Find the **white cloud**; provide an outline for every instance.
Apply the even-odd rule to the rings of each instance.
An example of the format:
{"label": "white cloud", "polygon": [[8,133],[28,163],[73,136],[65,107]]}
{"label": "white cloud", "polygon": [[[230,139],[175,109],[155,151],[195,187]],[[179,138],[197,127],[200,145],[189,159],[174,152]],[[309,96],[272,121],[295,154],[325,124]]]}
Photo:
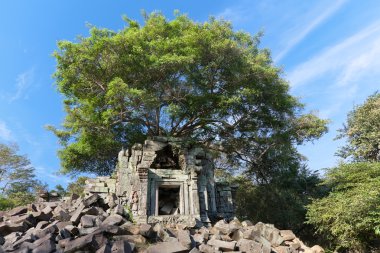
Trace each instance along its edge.
{"label": "white cloud", "polygon": [[276,62],[280,61],[287,53],[305,38],[311,32],[335,13],[348,1],[346,0],[337,0],[339,1],[334,1],[333,4],[329,3],[327,4],[331,5],[328,9],[317,16],[312,20],[308,22],[306,22],[305,26],[304,26],[299,29],[297,29],[293,32],[287,36],[289,38],[285,47],[279,54],[278,53],[274,59],[275,63]]}
{"label": "white cloud", "polygon": [[380,87],[380,75],[379,71],[380,67],[380,34],[380,19],[333,46],[329,47],[307,61],[296,66],[288,75],[288,79],[295,93],[306,93],[311,90],[319,90],[325,93],[315,98],[315,102],[321,110],[321,115],[328,118],[337,117],[342,121],[344,116],[354,105],[362,102],[370,94]]}
{"label": "white cloud", "polygon": [[231,21],[236,25],[238,23],[245,21],[249,19],[249,15],[247,15],[247,9],[243,8],[243,5],[241,5],[234,8],[227,8],[220,13],[215,16],[219,19],[223,19]]}
{"label": "white cloud", "polygon": [[291,71],[288,78],[292,86],[295,87],[305,85],[310,81],[332,72],[337,74],[338,78],[336,79],[340,86],[352,81],[349,77],[355,74],[357,80],[361,76],[366,74],[371,70],[380,68],[380,62],[379,58],[380,54],[380,48],[378,47],[380,40],[380,20],[379,20],[357,33],[348,38],[342,42],[332,47],[327,49],[318,55],[303,63],[295,67],[293,71]]}
{"label": "white cloud", "polygon": [[12,133],[11,132],[5,123],[5,122],[0,121],[0,139],[4,140],[5,141],[13,141]]}
{"label": "white cloud", "polygon": [[13,94],[9,95],[9,102],[12,102],[19,99],[24,98],[27,91],[30,87],[33,81],[34,75],[34,68],[32,68],[18,75],[16,81],[16,92]]}
{"label": "white cloud", "polygon": [[35,169],[37,179],[41,180],[42,182],[47,183],[51,186],[53,186],[59,184],[65,186],[72,181],[68,177],[61,175],[56,174],[58,173],[53,172],[53,170],[46,168],[42,166],[36,166]]}

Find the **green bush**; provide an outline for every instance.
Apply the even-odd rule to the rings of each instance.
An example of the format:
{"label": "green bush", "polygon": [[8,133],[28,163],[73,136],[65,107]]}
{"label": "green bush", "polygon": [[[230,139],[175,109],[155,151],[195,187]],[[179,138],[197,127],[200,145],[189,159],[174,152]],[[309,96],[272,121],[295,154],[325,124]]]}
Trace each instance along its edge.
{"label": "green bush", "polygon": [[380,230],[380,163],[363,162],[361,163],[342,164],[328,171],[325,179],[322,184],[330,188],[331,192],[326,197],[319,199],[315,199],[311,204],[307,206],[307,215],[308,223],[314,225],[317,229],[317,233],[328,237],[331,241],[336,250],[342,251],[346,249],[355,250],[362,252],[367,252],[372,248],[379,248]]}
{"label": "green bush", "polygon": [[11,199],[3,197],[4,196],[0,196],[0,210],[2,211],[10,209],[14,207],[15,205],[13,201]]}

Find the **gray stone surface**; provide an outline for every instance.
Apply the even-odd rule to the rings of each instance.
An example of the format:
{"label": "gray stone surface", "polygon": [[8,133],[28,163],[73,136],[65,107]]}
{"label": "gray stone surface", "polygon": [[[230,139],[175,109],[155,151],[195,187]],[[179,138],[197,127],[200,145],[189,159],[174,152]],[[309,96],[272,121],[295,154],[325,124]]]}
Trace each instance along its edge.
{"label": "gray stone surface", "polygon": [[132,253],[134,250],[134,244],[127,241],[119,240],[120,241],[115,241],[112,246],[111,251],[113,253]]}
{"label": "gray stone surface", "polygon": [[108,217],[102,222],[102,226],[111,225],[118,225],[123,221],[123,217],[117,214],[113,214]]}
{"label": "gray stone surface", "polygon": [[207,244],[216,248],[218,248],[222,250],[223,251],[232,251],[234,250],[236,246],[236,241],[228,242],[225,241],[212,239],[208,241]]}
{"label": "gray stone surface", "polygon": [[153,245],[152,245],[147,249],[147,253],[164,253],[162,252],[171,253],[183,253],[188,252],[188,249],[184,247],[181,243],[177,242],[163,242]]}
{"label": "gray stone surface", "polygon": [[190,249],[194,246],[190,236],[190,232],[187,230],[179,230],[178,233],[177,238],[178,240],[185,248]]}

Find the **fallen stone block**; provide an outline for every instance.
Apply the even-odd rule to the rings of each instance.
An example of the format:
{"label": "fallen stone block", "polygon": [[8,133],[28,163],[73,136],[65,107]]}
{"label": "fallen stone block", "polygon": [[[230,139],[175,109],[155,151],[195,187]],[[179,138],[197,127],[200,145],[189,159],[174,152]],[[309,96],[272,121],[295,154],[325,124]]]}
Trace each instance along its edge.
{"label": "fallen stone block", "polygon": [[91,206],[91,207],[83,209],[82,214],[87,215],[98,215],[99,213],[99,207],[95,207]]}
{"label": "fallen stone block", "polygon": [[241,224],[244,228],[245,227],[253,226],[253,223],[252,222],[248,220],[245,220],[241,222]]}
{"label": "fallen stone block", "polygon": [[64,228],[69,225],[72,225],[72,222],[70,221],[67,221],[63,222],[58,222],[56,223],[57,229],[58,231]]}
{"label": "fallen stone block", "polygon": [[78,251],[89,250],[92,252],[94,252],[100,248],[105,244],[107,240],[102,233],[93,233],[88,235],[76,238],[76,239],[69,242],[66,246],[64,250],[65,253],[70,253]]}
{"label": "fallen stone block", "polygon": [[127,223],[122,224],[120,227],[124,234],[135,235],[140,234],[140,226],[134,224],[130,222],[125,222]]}
{"label": "fallen stone block", "polygon": [[25,232],[28,228],[27,224],[25,222],[14,224],[16,223],[11,223],[6,221],[0,223],[0,236],[5,236],[13,232]]}
{"label": "fallen stone block", "polygon": [[262,252],[263,245],[262,244],[252,240],[244,239],[242,239],[238,241],[236,246],[237,246],[239,250],[243,252],[260,253]]}
{"label": "fallen stone block", "polygon": [[141,224],[139,227],[139,233],[145,237],[150,238],[154,237],[153,236],[153,229],[151,225],[147,224]]}
{"label": "fallen stone block", "polygon": [[286,246],[276,246],[278,247],[274,247],[273,250],[276,253],[293,253],[293,250],[290,248]]}
{"label": "fallen stone block", "polygon": [[42,212],[48,215],[51,215],[52,216],[53,209],[49,206],[46,206],[45,208],[41,210]]}
{"label": "fallen stone block", "polygon": [[56,224],[59,222],[55,222],[42,229],[37,229],[33,231],[33,235],[37,237],[38,238],[42,238],[49,234],[54,234],[58,232],[58,228]]}
{"label": "fallen stone block", "polygon": [[233,230],[231,229],[230,225],[223,220],[221,220],[216,223],[215,222],[214,228],[220,231],[221,234],[228,235],[235,230],[237,230],[237,228]]}
{"label": "fallen stone block", "polygon": [[48,253],[55,251],[56,247],[55,243],[53,240],[53,235],[51,234],[49,234],[44,237],[40,239],[35,241],[33,244],[33,253],[45,253],[50,252]]}
{"label": "fallen stone block", "polygon": [[203,236],[205,240],[208,240],[209,238],[210,232],[207,228],[203,227],[199,229],[198,232],[199,233]]}
{"label": "fallen stone block", "polygon": [[177,238],[180,243],[186,248],[189,249],[193,248],[194,245],[193,244],[190,236],[190,232],[187,230],[179,230],[178,233]]}
{"label": "fallen stone block", "polygon": [[313,245],[315,246],[311,247],[312,248],[310,249],[314,251],[314,253],[324,253],[325,252],[323,248],[322,247],[318,245]]}
{"label": "fallen stone block", "polygon": [[136,244],[145,244],[146,242],[146,238],[140,235],[118,235],[113,237],[114,241],[121,240],[129,242]]}
{"label": "fallen stone block", "polygon": [[197,245],[199,245],[205,242],[204,236],[201,234],[195,234],[192,236],[194,241],[195,241]]}
{"label": "fallen stone block", "polygon": [[8,217],[9,216],[13,216],[27,213],[28,209],[26,206],[22,206],[14,208],[7,212]]}
{"label": "fallen stone block", "polygon": [[239,241],[239,240],[244,238],[244,234],[243,234],[242,230],[239,229],[239,230],[234,231],[231,236],[231,239],[235,241]]}
{"label": "fallen stone block", "polygon": [[187,250],[181,243],[177,242],[161,242],[163,243],[158,243],[154,245],[152,245],[147,249],[147,253],[164,253],[162,252],[169,253],[183,253],[188,252],[188,248]]}
{"label": "fallen stone block", "polygon": [[118,226],[114,225],[109,225],[107,226],[98,228],[102,231],[108,234],[115,235],[121,235],[123,234],[123,230]]}
{"label": "fallen stone block", "polygon": [[98,227],[91,227],[89,228],[79,228],[79,234],[82,236],[86,235],[91,234],[97,231],[100,231]]}
{"label": "fallen stone block", "polygon": [[13,243],[13,246],[18,247],[25,242],[29,242],[30,243],[34,241],[31,234],[26,234],[24,235],[18,240]]}
{"label": "fallen stone block", "polygon": [[46,227],[48,224],[49,226],[49,222],[45,221],[42,221],[38,222],[35,228],[38,229],[42,229]]}
{"label": "fallen stone block", "polygon": [[21,223],[25,222],[28,226],[29,227],[34,227],[36,224],[36,219],[30,214],[21,214],[23,215],[12,216],[8,221],[11,223]]}
{"label": "fallen stone block", "polygon": [[203,253],[221,253],[221,251],[220,251],[217,249],[216,249],[212,246],[204,244],[203,244],[199,246],[199,251]]}
{"label": "fallen stone block", "polygon": [[[111,251],[113,253],[132,253],[134,250],[135,246],[134,244],[127,241],[119,240],[120,241],[115,241],[112,246]],[[161,251],[164,252],[166,251]]]}
{"label": "fallen stone block", "polygon": [[70,220],[72,222],[76,225],[78,224],[82,215],[82,211],[85,209],[85,205],[83,204],[82,204],[78,206],[76,210],[72,213]]}
{"label": "fallen stone block", "polygon": [[50,215],[45,213],[42,211],[38,211],[36,212],[32,212],[31,215],[35,218],[37,222],[42,221],[48,221],[50,220],[52,216],[51,217],[51,213],[50,211]]}
{"label": "fallen stone block", "polygon": [[111,225],[119,225],[123,220],[122,216],[121,216],[117,214],[113,214],[109,216],[102,222],[102,226]]}
{"label": "fallen stone block", "polygon": [[296,237],[292,231],[290,230],[280,230],[280,234],[282,237],[284,241],[291,241],[295,239]]}
{"label": "fallen stone block", "polygon": [[81,223],[82,228],[86,228],[93,227],[95,224],[95,220],[97,217],[98,216],[90,215],[83,215],[80,220],[80,225]]}
{"label": "fallen stone block", "polygon": [[71,217],[68,212],[63,210],[59,210],[59,211],[54,214],[56,215],[53,215],[53,217],[61,221],[68,221],[72,218]]}
{"label": "fallen stone block", "polygon": [[88,207],[93,204],[97,202],[100,197],[99,195],[95,193],[96,194],[93,194],[83,200],[83,203],[85,207]]}
{"label": "fallen stone block", "polygon": [[79,233],[79,229],[76,227],[72,225],[68,225],[63,228],[65,229],[73,236],[77,236]]}
{"label": "fallen stone block", "polygon": [[226,242],[221,240],[219,240],[212,239],[208,241],[207,244],[216,248],[218,248],[222,250],[223,251],[232,251],[234,250],[236,246],[236,242],[234,241],[230,242]]}
{"label": "fallen stone block", "polygon": [[7,242],[8,244],[12,244],[18,240],[22,238],[22,233],[18,232],[13,232],[9,234],[4,237],[6,243]]}

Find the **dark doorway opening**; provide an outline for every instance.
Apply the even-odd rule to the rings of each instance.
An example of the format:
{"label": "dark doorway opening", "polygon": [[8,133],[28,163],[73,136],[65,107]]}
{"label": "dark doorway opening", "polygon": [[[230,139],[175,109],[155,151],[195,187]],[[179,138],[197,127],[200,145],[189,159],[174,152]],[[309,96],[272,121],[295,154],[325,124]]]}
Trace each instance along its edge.
{"label": "dark doorway opening", "polygon": [[159,187],[158,196],[158,204],[159,210],[158,214],[161,215],[173,215],[180,214],[180,186],[176,185],[165,185]]}

